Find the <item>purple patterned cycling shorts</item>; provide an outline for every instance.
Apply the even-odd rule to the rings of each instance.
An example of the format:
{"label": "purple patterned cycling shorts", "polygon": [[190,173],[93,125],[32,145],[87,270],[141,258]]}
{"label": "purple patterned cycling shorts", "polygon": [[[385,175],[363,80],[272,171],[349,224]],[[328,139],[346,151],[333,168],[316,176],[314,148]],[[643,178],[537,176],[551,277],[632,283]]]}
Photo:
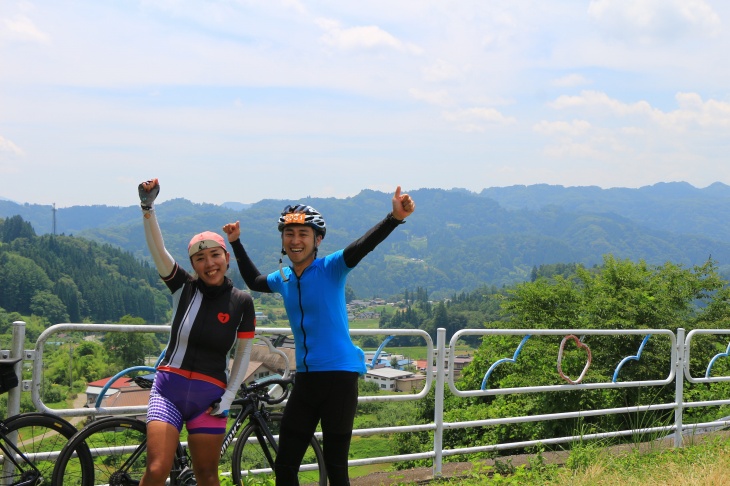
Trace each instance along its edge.
{"label": "purple patterned cycling shorts", "polygon": [[147,415],[147,422],[154,421],[160,421],[174,425],[180,433],[184,422],[189,434],[225,434],[227,420],[225,417],[213,417],[206,413],[211,404],[221,397],[224,390],[218,386],[201,380],[189,379],[174,373],[158,371],[155,377],[149,400]]}

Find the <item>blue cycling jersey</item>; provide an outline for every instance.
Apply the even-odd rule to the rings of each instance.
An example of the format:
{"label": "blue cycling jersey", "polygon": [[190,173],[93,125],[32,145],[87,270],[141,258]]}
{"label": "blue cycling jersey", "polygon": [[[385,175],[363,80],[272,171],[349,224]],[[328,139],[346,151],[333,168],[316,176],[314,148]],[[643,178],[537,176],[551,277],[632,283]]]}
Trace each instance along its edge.
{"label": "blue cycling jersey", "polygon": [[289,281],[284,280],[278,271],[267,275],[260,273],[247,254],[239,239],[231,242],[241,274],[249,289],[260,292],[276,292],[282,294],[290,325],[295,339],[297,372],[342,371],[365,373],[364,352],[350,340],[345,297],[345,284],[348,273],[398,226],[404,222],[396,219],[389,213],[385,218],[344,249],[333,253],[324,258],[316,258],[298,278],[291,267],[282,268]]}
{"label": "blue cycling jersey", "polygon": [[350,337],[345,298],[345,286],[347,274],[352,270],[345,263],[342,249],[323,258],[315,259],[298,278],[289,266],[283,269],[289,280],[284,281],[279,271],[267,275],[267,282],[270,289],[282,295],[296,346],[296,372],[337,371],[350,371],[362,374],[366,371],[363,351],[353,343]]}

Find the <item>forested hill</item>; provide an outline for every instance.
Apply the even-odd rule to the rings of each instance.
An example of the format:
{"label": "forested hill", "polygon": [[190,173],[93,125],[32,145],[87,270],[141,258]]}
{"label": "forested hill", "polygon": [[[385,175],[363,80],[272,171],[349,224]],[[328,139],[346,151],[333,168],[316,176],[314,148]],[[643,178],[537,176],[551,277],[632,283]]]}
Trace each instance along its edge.
{"label": "forested hill", "polygon": [[618,188],[602,189],[598,187],[565,187],[542,184],[527,186],[516,186],[484,189],[479,195],[493,199],[507,209],[538,209],[550,206],[569,208],[574,212],[585,213],[611,213],[621,215],[633,221],[653,229],[669,231],[680,234],[697,234],[730,242],[730,186],[717,182],[700,190],[685,182],[675,183],[660,183],[638,189]]}
{"label": "forested hill", "polygon": [[33,315],[45,318],[48,324],[63,322],[118,322],[121,317],[127,315],[144,318],[147,322],[160,323],[167,321],[170,305],[168,292],[162,288],[157,272],[147,264],[140,261],[128,252],[108,244],[101,244],[85,239],[68,236],[36,235],[31,225],[17,215],[0,221],[0,309],[25,315]]}
{"label": "forested hill", "polygon": [[[409,191],[417,203],[416,213],[357,267],[348,281],[358,297],[386,297],[419,287],[427,289],[432,298],[438,299],[485,284],[498,286],[528,280],[533,267],[553,263],[600,264],[604,255],[656,264],[671,262],[688,266],[714,259],[724,275],[730,266],[730,187],[717,183],[701,190],[685,183],[663,183],[636,189],[609,189],[539,185],[484,189],[480,194],[462,190],[421,189]],[[241,210],[228,205],[195,204],[182,198],[160,203],[156,208],[168,249],[180,263],[187,266],[186,245],[192,235],[206,229],[219,231],[225,222],[241,220],[244,244],[262,272],[274,271],[278,265],[280,242],[275,222],[283,206],[296,201],[265,199]],[[148,259],[139,210],[136,205],[124,208],[93,206],[64,208],[57,210],[57,232],[76,235],[117,246],[142,259]],[[328,232],[321,248],[324,254],[343,247],[358,237],[389,211],[392,194],[366,190],[351,198],[312,198],[301,201],[317,208],[327,219]],[[52,211],[49,206],[21,205],[0,200],[0,217],[20,214],[41,233],[50,231]],[[243,285],[234,268],[236,285]]]}

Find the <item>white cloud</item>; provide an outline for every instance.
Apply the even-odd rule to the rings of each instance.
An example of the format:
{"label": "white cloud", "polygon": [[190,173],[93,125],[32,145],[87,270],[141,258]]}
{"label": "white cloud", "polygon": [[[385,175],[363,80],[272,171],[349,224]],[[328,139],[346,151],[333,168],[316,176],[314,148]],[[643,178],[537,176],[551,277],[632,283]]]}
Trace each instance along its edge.
{"label": "white cloud", "polygon": [[460,68],[442,59],[435,60],[435,62],[423,69],[423,74],[426,81],[433,82],[439,82],[455,80],[463,77],[463,74]]}
{"label": "white cloud", "polygon": [[454,102],[448,92],[444,90],[434,91],[427,91],[413,88],[409,90],[410,95],[415,99],[420,101],[424,101],[429,104],[439,106],[449,106]]}
{"label": "white cloud", "polygon": [[[382,169],[398,162],[418,163],[422,171],[391,175],[409,187],[480,187],[538,182],[630,186],[650,184],[671,176],[697,185],[729,180],[730,64],[726,61],[730,30],[721,27],[730,17],[730,0],[458,1],[419,0],[351,2],[284,0],[142,0],[129,2],[0,0],[0,126],[13,127],[0,149],[0,166],[19,168],[24,173],[1,178],[4,191],[16,190],[31,173],[39,183],[38,195],[74,203],[61,180],[82,168],[102,180],[150,177],[145,168],[158,163],[176,196],[197,198],[195,186],[208,181],[181,178],[182,169],[215,160],[228,171],[244,171],[250,179],[243,194],[236,178],[212,178],[223,201],[238,193],[247,203],[274,196],[271,187],[279,187],[280,172],[270,168],[303,161],[314,168],[312,177],[296,182],[313,195],[351,194],[382,183]],[[118,190],[105,186],[94,203],[129,203],[128,184],[120,182]],[[448,180],[437,170],[446,160],[455,166]],[[347,172],[331,168],[334,163],[348,167]],[[0,197],[25,198],[22,192]]]}
{"label": "white cloud", "polygon": [[591,123],[585,120],[574,120],[570,122],[558,121],[551,122],[543,120],[532,127],[536,132],[547,135],[562,134],[572,136],[582,135],[591,129]]}
{"label": "white cloud", "polygon": [[582,142],[567,141],[559,144],[552,144],[545,147],[542,153],[546,156],[555,159],[575,158],[580,159],[599,159],[603,157],[602,152],[590,143]]}
{"label": "white cloud", "polygon": [[10,140],[0,136],[0,158],[4,155],[13,157],[25,155],[23,150]]}
{"label": "white cloud", "polygon": [[465,133],[482,133],[486,131],[487,127],[483,125],[476,124],[470,123],[466,123],[464,124],[460,124],[456,127],[458,131]]}
{"label": "white cloud", "polygon": [[506,125],[516,123],[516,118],[506,116],[497,110],[493,108],[476,107],[445,113],[444,115],[447,120],[457,122],[463,122],[484,123],[502,125]]}
{"label": "white cloud", "polygon": [[654,110],[647,101],[641,101],[633,103],[626,103],[609,97],[606,93],[595,91],[586,90],[581,92],[579,96],[563,95],[559,97],[554,101],[547,105],[556,109],[582,108],[608,112],[621,116],[642,114],[650,116]]}
{"label": "white cloud", "polygon": [[688,35],[697,35],[701,36],[718,34],[721,26],[720,17],[705,0],[592,0],[588,8],[588,15],[594,19],[602,30],[611,36],[630,42],[636,40],[651,42],[676,39]]}
{"label": "white cloud", "polygon": [[557,87],[564,88],[580,86],[590,84],[590,80],[586,79],[583,75],[574,73],[553,80],[551,84]]}
{"label": "white cloud", "polygon": [[712,99],[704,102],[698,93],[678,93],[675,97],[679,105],[679,109],[666,114],[666,118],[683,125],[695,124],[701,127],[730,127],[730,102],[725,102]]}
{"label": "white cloud", "polygon": [[625,127],[621,127],[619,130],[620,133],[624,135],[631,136],[643,136],[646,134],[646,130],[643,128],[632,126],[627,126]]}
{"label": "white cloud", "polygon": [[422,50],[413,44],[403,42],[379,27],[374,25],[345,28],[341,26],[340,22],[330,19],[318,19],[317,24],[326,32],[320,39],[326,44],[342,50],[368,50],[387,49],[414,54],[419,54]]}
{"label": "white cloud", "polygon": [[18,42],[45,43],[49,40],[49,35],[39,29],[30,18],[22,14],[16,14],[9,18],[3,19],[0,25],[0,40],[4,40]]}
{"label": "white cloud", "polygon": [[559,110],[568,109],[582,109],[597,115],[606,114],[611,114],[621,117],[639,117],[645,121],[651,122],[668,129],[682,131],[694,126],[724,128],[730,126],[730,103],[716,100],[703,101],[700,95],[696,93],[679,93],[675,96],[678,106],[676,110],[665,112],[653,107],[646,101],[627,103],[610,97],[605,93],[593,91],[583,91],[579,96],[560,96],[548,106]]}

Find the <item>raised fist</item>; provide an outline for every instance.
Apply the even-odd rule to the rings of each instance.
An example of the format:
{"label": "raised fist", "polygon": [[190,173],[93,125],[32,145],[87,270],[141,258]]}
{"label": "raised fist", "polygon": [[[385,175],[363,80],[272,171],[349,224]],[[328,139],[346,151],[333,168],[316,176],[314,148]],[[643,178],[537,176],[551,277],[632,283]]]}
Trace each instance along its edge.
{"label": "raised fist", "polygon": [[157,179],[152,179],[139,184],[138,191],[142,209],[145,210],[151,210],[153,206],[154,201],[159,193],[160,185]]}

